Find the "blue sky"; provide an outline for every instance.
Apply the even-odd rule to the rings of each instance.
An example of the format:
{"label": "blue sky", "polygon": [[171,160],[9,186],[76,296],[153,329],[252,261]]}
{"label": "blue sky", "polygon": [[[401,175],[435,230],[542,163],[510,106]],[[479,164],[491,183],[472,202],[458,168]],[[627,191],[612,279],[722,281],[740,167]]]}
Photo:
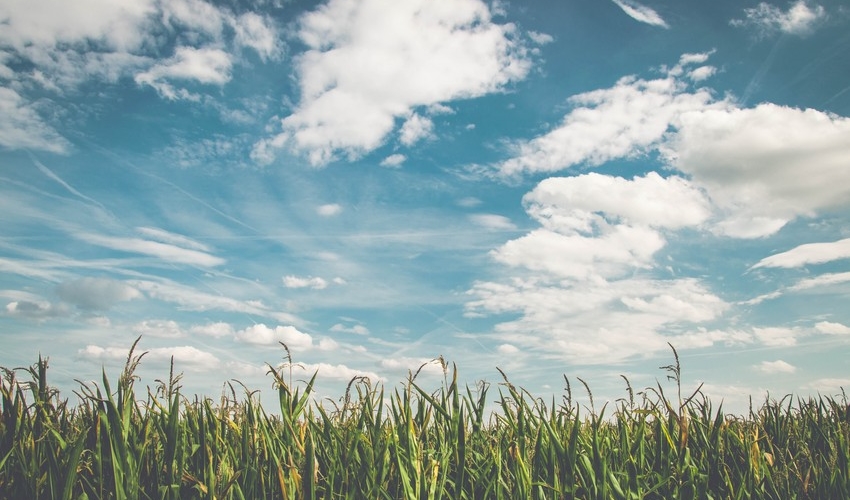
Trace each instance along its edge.
{"label": "blue sky", "polygon": [[[211,2],[200,0],[13,0],[0,6],[0,366],[22,366],[49,355],[54,383],[68,391],[80,380],[97,380],[102,366],[117,374],[135,337],[147,354],[139,372],[144,384],[165,376],[172,356],[188,391],[216,395],[231,378],[263,391],[271,387],[264,363],[280,364],[285,341],[305,376],[318,369],[319,397],[337,398],[351,377],[363,375],[393,387],[438,355],[458,365],[463,380],[500,382],[497,366],[533,394],[561,394],[564,375],[588,380],[596,398],[624,397],[623,373],[639,389],[663,379],[672,343],[682,357],[684,384],[742,411],[749,395],[836,394],[849,385],[850,293],[850,10],[838,0],[811,2],[574,0],[485,3],[477,0],[370,0]],[[432,362],[419,375],[436,383],[442,371]]]}

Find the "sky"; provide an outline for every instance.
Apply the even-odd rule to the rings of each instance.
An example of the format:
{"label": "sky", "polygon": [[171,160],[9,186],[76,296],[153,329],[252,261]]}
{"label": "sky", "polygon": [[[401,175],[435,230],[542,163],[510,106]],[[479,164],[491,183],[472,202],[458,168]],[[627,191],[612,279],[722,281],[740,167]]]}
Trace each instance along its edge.
{"label": "sky", "polygon": [[783,395],[839,395],[850,383],[850,94],[850,8],[842,1],[565,0],[547,1],[415,0],[229,0],[4,0],[0,10],[0,367],[22,367],[49,356],[51,382],[70,398],[78,383],[118,376],[136,337],[145,356],[138,371],[143,387],[167,376],[172,358],[186,393],[218,397],[235,379],[274,402],[268,369],[288,362],[280,341],[291,350],[293,381],[317,374],[316,399],[338,400],[354,376],[397,389],[413,371],[423,387],[437,387],[444,376],[438,357],[457,366],[463,383],[502,382],[498,369],[535,396],[560,398],[568,381],[586,380],[596,400],[626,397],[625,375],[635,389],[664,384],[674,345],[682,365],[683,392],[697,389],[731,410]]}

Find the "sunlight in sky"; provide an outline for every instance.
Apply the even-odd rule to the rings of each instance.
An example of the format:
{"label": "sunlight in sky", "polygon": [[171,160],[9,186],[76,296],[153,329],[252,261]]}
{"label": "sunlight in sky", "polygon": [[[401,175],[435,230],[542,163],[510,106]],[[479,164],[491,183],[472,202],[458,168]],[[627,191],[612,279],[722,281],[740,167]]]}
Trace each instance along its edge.
{"label": "sunlight in sky", "polygon": [[[303,379],[318,370],[319,397],[339,398],[350,379],[362,375],[392,387],[439,355],[456,364],[467,383],[501,381],[497,366],[534,395],[561,394],[564,375],[587,379],[597,399],[623,397],[625,374],[636,388],[656,384],[676,347],[683,363],[683,382],[742,412],[750,395],[835,394],[850,386],[845,358],[850,352],[850,59],[850,10],[841,0],[745,2],[726,0],[695,5],[665,0],[486,2],[482,0],[330,0],[326,2],[173,0],[13,0],[0,2],[0,366],[13,368],[50,356],[52,382],[64,390],[121,368],[135,338],[147,353],[139,372],[146,384],[165,376],[172,357],[188,391],[217,396],[229,379],[266,391],[271,385],[266,366],[283,363],[286,343]],[[425,381],[444,376],[433,362],[419,374]]]}

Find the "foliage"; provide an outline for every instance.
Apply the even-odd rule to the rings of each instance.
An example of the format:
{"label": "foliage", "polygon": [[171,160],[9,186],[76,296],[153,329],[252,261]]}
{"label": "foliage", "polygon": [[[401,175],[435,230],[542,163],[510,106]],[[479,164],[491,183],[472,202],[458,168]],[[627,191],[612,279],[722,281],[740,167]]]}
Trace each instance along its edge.
{"label": "foliage", "polygon": [[489,384],[460,388],[456,371],[439,358],[445,377],[440,387],[430,392],[416,382],[416,373],[390,394],[361,377],[351,381],[340,404],[320,405],[310,400],[315,376],[296,387],[284,373],[291,361],[288,350],[284,368],[268,367],[278,391],[279,415],[266,413],[249,390],[238,400],[234,386],[220,401],[182,396],[179,376],[172,372],[142,399],[136,398],[134,372],[143,355],[135,355],[135,343],[114,392],[104,371],[101,387],[81,383],[80,404],[71,408],[46,382],[47,359],[25,369],[4,369],[0,387],[0,499],[177,499],[336,498],[353,499],[691,499],[791,499],[850,498],[850,412],[845,394],[840,401],[833,398],[768,400],[744,417],[727,415],[697,391],[682,400],[679,362],[665,367],[676,386],[676,399],[670,400],[660,383],[636,394],[626,378],[628,397],[595,410],[588,386],[580,379],[592,400],[589,410],[573,401],[569,379],[562,400],[546,403],[511,383],[502,372],[497,412],[485,416]]}

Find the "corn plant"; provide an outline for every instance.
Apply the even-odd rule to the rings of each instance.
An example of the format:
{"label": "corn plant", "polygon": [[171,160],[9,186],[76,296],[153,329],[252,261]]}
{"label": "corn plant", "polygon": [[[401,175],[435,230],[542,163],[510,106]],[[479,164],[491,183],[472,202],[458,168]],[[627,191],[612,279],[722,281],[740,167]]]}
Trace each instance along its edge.
{"label": "corn plant", "polygon": [[220,400],[184,395],[175,368],[138,398],[134,373],[145,353],[136,354],[137,339],[116,382],[104,372],[99,383],[80,383],[77,404],[68,404],[47,382],[48,360],[40,357],[34,366],[1,370],[0,387],[0,499],[259,499],[576,499],[801,499],[850,498],[850,407],[845,393],[835,397],[767,399],[744,415],[727,414],[697,389],[683,392],[680,359],[671,345],[674,363],[662,367],[673,387],[660,383],[636,392],[624,376],[627,396],[596,408],[590,386],[578,378],[589,398],[589,407],[574,402],[570,380],[564,377],[565,393],[560,401],[544,401],[512,383],[501,369],[495,413],[486,414],[490,383],[461,387],[457,367],[437,358],[445,376],[435,388],[416,380],[422,367],[391,391],[364,378],[352,379],[340,400],[313,400],[314,373],[305,381],[292,381],[292,355],[284,344],[284,364],[267,367],[278,396],[273,414],[265,412],[252,391],[234,380]]}

